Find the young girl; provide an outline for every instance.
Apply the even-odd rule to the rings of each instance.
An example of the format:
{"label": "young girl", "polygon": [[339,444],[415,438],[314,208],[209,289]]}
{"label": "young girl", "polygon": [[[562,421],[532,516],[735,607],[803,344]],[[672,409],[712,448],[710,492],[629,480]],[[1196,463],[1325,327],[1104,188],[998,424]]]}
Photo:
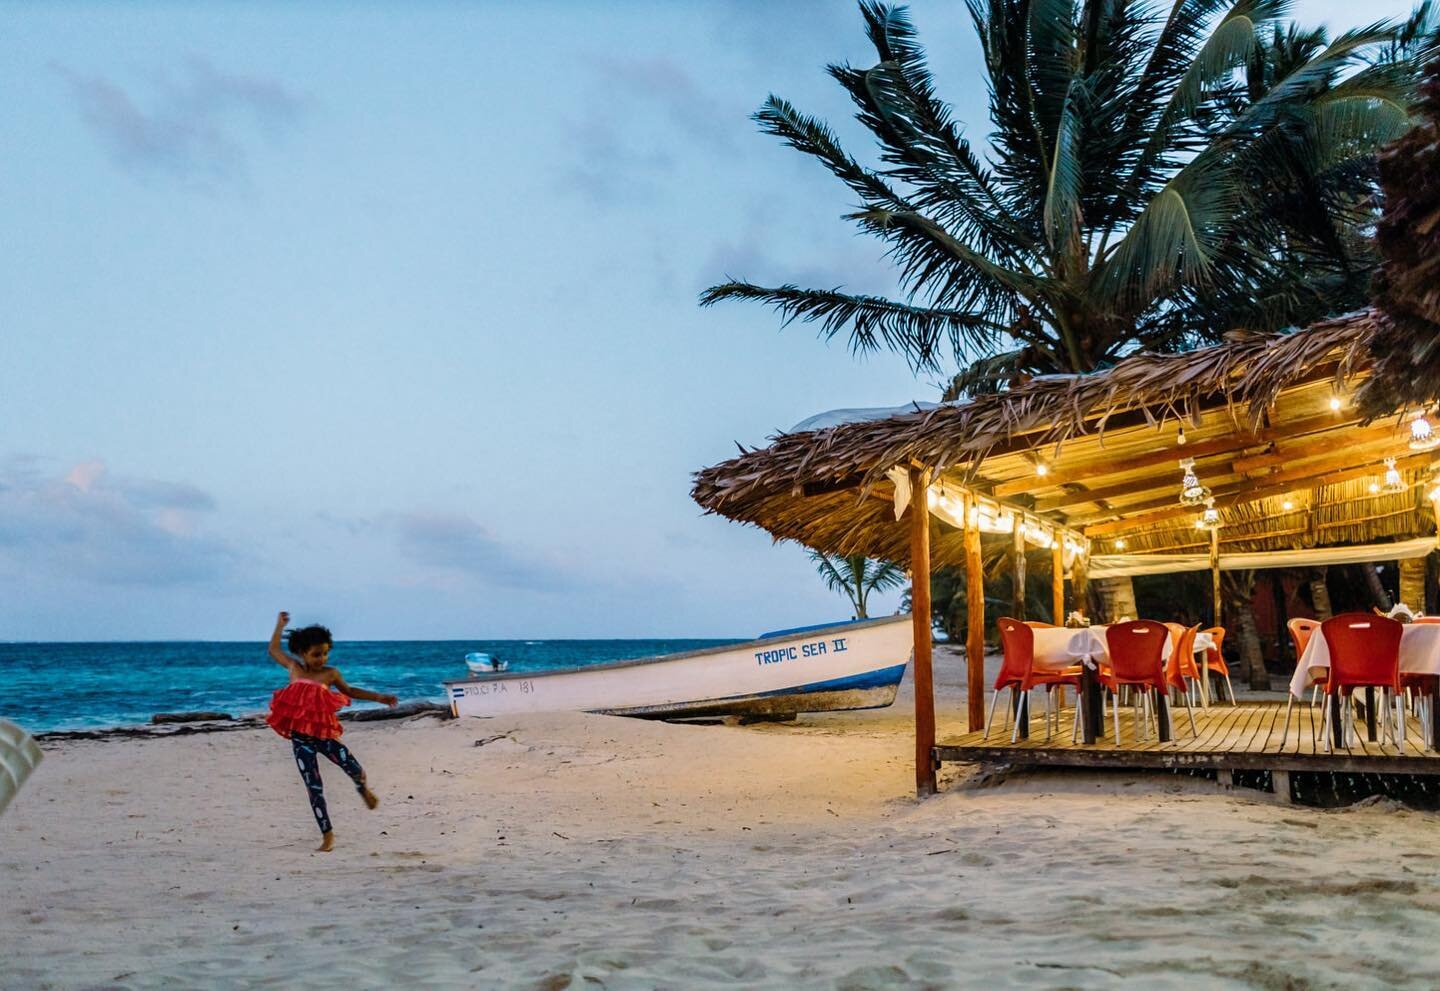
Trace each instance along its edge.
{"label": "young girl", "polygon": [[334,840],[318,768],[317,754],[322,754],[348,774],[368,807],[374,809],[379,801],[367,786],[363,769],[339,739],[343,731],[336,713],[349,704],[353,697],[395,706],[397,697],[373,692],[347,685],[337,668],[326,666],[332,643],[330,631],[318,624],[289,632],[288,653],[281,648],[281,637],[290,615],[282,610],[279,615],[269,645],[270,656],[290,672],[290,684],[274,693],[267,722],[277,733],[291,741],[297,765],[309,795],[311,806],[322,835],[321,853],[332,850]]}

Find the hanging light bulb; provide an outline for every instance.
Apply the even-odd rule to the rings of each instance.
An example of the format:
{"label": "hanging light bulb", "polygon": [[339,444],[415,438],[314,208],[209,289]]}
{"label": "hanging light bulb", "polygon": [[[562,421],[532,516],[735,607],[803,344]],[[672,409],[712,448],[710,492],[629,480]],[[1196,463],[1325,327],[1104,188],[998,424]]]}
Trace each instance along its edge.
{"label": "hanging light bulb", "polygon": [[1183,426],[1178,428],[1176,440],[1176,444],[1179,446],[1184,446],[1187,442],[1187,438]]}
{"label": "hanging light bulb", "polygon": [[1415,414],[1410,425],[1411,438],[1408,446],[1414,450],[1428,450],[1440,445],[1440,435],[1436,434],[1422,411]]}
{"label": "hanging light bulb", "polygon": [[1333,395],[1329,400],[1329,407],[1332,412],[1338,412],[1341,410],[1343,403],[1339,395]]}
{"label": "hanging light bulb", "polygon": [[1209,531],[1219,530],[1220,526],[1220,516],[1214,505],[1214,498],[1206,498],[1205,503],[1206,507],[1196,524],[1197,528]]}
{"label": "hanging light bulb", "polygon": [[1048,473],[1049,470],[1047,465],[1043,462],[1038,462],[1036,465],[1036,474],[1040,477],[1045,477]]}
{"label": "hanging light bulb", "polygon": [[1288,512],[1292,511],[1294,507],[1293,501],[1287,499],[1283,501],[1282,506],[1283,511]]}
{"label": "hanging light bulb", "polygon": [[1126,541],[1122,538],[1117,538],[1114,542],[1114,546],[1117,551],[1123,551],[1126,547]]}
{"label": "hanging light bulb", "polygon": [[1371,495],[1379,494],[1380,489],[1379,483],[1371,482],[1368,487],[1368,490]]}
{"label": "hanging light bulb", "polygon": [[1192,457],[1179,461],[1180,467],[1184,470],[1180,500],[1182,505],[1189,506],[1196,506],[1202,504],[1210,495],[1210,490],[1199,482],[1194,470],[1195,462]]}
{"label": "hanging light bulb", "polygon": [[1385,459],[1386,470],[1381,491],[1389,494],[1404,493],[1408,488],[1396,466],[1396,459],[1392,457]]}

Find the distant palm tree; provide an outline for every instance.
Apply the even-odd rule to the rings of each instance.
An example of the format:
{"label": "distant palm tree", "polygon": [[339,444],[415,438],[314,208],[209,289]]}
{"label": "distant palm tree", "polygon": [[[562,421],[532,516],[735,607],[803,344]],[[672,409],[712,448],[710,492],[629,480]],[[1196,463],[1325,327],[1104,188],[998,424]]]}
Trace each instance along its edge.
{"label": "distant palm tree", "polygon": [[833,556],[812,550],[810,556],[817,566],[818,572],[831,590],[844,594],[851,602],[855,619],[868,619],[867,600],[870,593],[895,588],[905,583],[906,577],[904,570],[894,563],[869,559],[863,555]]}
{"label": "distant palm tree", "polygon": [[1405,26],[1380,22],[1334,38],[1282,22],[1284,0],[1177,0],[1170,7],[1124,0],[968,0],[988,76],[992,130],[985,153],[973,149],[935,88],[906,9],[866,0],[859,7],[879,62],[868,68],[829,66],[879,144],[879,165],[870,168],[844,151],[826,125],[773,94],[753,117],[763,130],[816,159],[860,199],[849,220],[888,244],[904,294],[901,299],[731,280],[704,291],[703,306],[731,299],[761,300],[786,319],[818,322],[826,339],[846,332],[852,351],[898,351],[918,370],[937,371],[952,358],[960,369],[950,393],[988,391],[1027,373],[1090,371],[1138,347],[1174,351],[1217,339],[1232,327],[1265,330],[1301,324],[1360,305],[1377,258],[1366,228],[1374,221],[1375,150],[1407,129],[1419,63],[1436,46],[1428,3]]}

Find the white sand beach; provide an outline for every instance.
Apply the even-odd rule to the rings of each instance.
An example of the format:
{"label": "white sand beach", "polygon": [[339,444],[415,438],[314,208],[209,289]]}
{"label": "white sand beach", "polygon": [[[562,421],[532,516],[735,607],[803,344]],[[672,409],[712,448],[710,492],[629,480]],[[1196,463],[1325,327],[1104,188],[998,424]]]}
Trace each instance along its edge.
{"label": "white sand beach", "polygon": [[[886,710],[755,726],[686,726],[589,715],[351,725],[345,738],[366,766],[383,804],[368,813],[338,770],[324,766],[339,849],[324,855],[287,744],[265,729],[163,739],[57,743],[0,824],[0,986],[6,989],[195,987],[764,988],[1140,987],[1279,988],[1435,986],[1440,954],[1440,819],[1386,802],[1330,811],[1276,804],[1257,793],[1172,778],[1031,775],[988,784],[951,772],[937,798],[914,799],[909,697]],[[960,725],[960,663],[940,651],[940,731]]]}

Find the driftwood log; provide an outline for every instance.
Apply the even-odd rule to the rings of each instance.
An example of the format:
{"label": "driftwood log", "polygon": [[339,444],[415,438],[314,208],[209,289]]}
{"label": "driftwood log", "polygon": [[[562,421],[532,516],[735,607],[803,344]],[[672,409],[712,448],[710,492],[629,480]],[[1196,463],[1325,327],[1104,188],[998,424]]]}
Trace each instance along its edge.
{"label": "driftwood log", "polygon": [[215,711],[190,711],[190,712],[156,713],[151,718],[151,723],[156,725],[178,723],[187,723],[207,721],[231,721],[234,717],[227,713]]}

